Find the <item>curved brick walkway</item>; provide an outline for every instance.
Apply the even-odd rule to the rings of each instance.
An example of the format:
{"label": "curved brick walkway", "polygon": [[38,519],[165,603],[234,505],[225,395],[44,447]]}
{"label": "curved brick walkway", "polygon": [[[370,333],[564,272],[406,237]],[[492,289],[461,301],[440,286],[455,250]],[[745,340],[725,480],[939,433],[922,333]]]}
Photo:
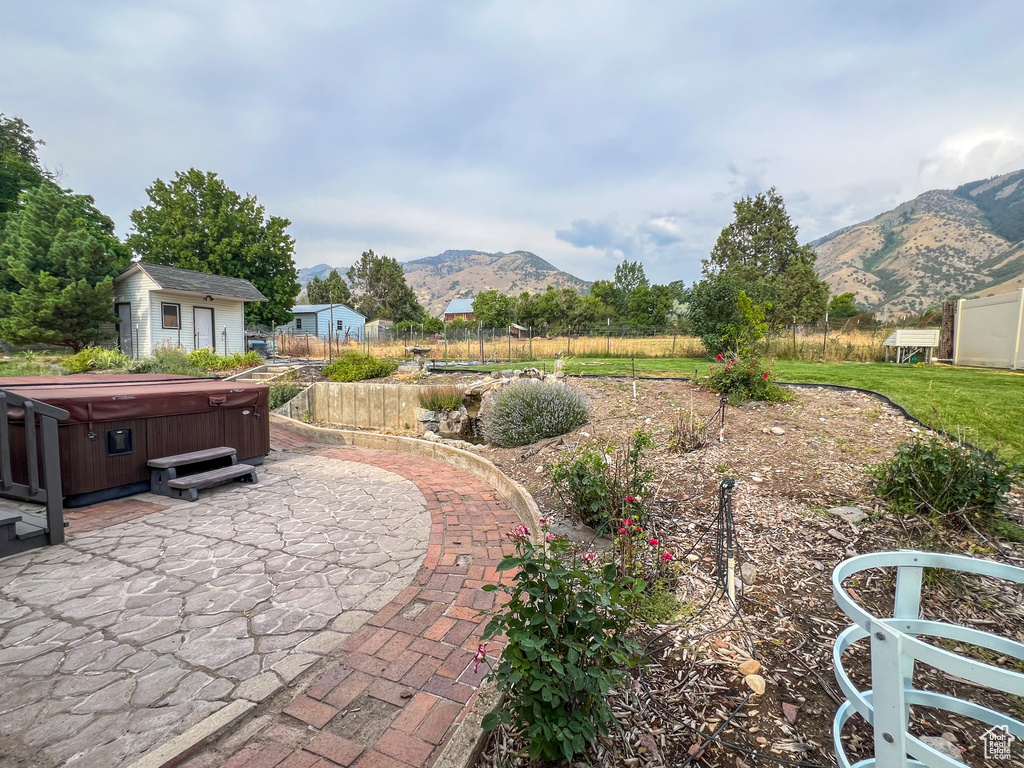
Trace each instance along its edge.
{"label": "curved brick walkway", "polygon": [[413,583],[344,642],[343,652],[334,663],[301,691],[286,691],[270,702],[258,732],[240,745],[231,736],[186,763],[187,768],[328,768],[338,766],[361,768],[403,768],[432,765],[472,703],[486,667],[474,675],[472,660],[486,618],[479,612],[492,609],[496,593],[482,592],[482,585],[499,581],[496,565],[513,549],[503,534],[520,523],[518,516],[496,491],[474,476],[437,461],[402,454],[345,447],[308,446],[304,438],[274,426],[272,440],[276,447],[385,468],[414,482],[425,497],[431,518],[431,531],[426,558]]}

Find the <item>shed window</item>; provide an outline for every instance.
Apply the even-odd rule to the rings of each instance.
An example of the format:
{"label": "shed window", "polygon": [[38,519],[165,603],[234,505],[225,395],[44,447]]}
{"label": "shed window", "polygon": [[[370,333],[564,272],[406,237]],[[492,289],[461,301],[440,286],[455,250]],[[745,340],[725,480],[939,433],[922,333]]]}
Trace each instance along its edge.
{"label": "shed window", "polygon": [[165,303],[161,302],[162,327],[165,329],[180,329],[180,305],[172,303]]}
{"label": "shed window", "polygon": [[302,319],[297,317],[295,320],[295,327],[298,331],[302,329]]}
{"label": "shed window", "polygon": [[344,331],[343,322],[342,320],[337,320],[336,323],[337,331],[341,332]]}

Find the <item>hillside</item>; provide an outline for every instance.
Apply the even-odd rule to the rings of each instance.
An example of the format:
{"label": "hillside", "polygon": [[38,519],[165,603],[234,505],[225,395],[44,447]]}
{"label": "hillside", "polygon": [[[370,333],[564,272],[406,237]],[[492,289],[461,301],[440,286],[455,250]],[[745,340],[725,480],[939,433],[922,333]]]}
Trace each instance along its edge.
{"label": "hillside", "polygon": [[871,308],[919,312],[953,295],[990,295],[1018,290],[1024,286],[1024,170],[989,179],[968,183],[954,190],[932,190],[866,222],[843,228],[812,243],[818,254],[817,271],[835,293],[854,291],[858,303]]}
{"label": "hillside", "polygon": [[[415,291],[420,302],[431,315],[438,316],[452,298],[471,298],[485,290],[497,290],[515,296],[524,291],[535,292],[544,291],[548,285],[585,289],[590,283],[560,270],[535,254],[525,251],[506,253],[487,253],[471,250],[449,250],[435,256],[410,261],[403,264],[408,284]],[[304,287],[315,275],[324,278],[333,267],[323,264],[299,270],[299,281]],[[338,267],[339,273],[344,274],[348,267]]]}

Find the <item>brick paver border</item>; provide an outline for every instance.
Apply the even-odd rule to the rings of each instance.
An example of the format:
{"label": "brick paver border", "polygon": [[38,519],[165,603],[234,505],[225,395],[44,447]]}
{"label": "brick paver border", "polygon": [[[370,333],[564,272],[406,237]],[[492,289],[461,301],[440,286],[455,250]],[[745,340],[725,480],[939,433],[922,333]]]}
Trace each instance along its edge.
{"label": "brick paver border", "polygon": [[[400,768],[431,766],[443,750],[457,725],[471,708],[487,665],[474,672],[473,658],[486,618],[481,612],[491,610],[501,593],[485,593],[479,587],[502,580],[495,567],[514,548],[503,534],[521,522],[515,511],[490,487],[471,474],[435,460],[403,454],[349,447],[310,446],[305,438],[276,425],[271,429],[274,447],[374,465],[392,471],[416,483],[426,500],[431,517],[431,532],[425,561],[414,582],[345,641],[342,655],[277,715],[272,723],[228,759],[222,768]],[[376,739],[359,738],[352,730],[367,725],[353,714],[372,705],[380,721]],[[221,758],[203,753],[187,763],[188,768],[210,768]],[[491,654],[500,649],[493,641],[488,647]]]}

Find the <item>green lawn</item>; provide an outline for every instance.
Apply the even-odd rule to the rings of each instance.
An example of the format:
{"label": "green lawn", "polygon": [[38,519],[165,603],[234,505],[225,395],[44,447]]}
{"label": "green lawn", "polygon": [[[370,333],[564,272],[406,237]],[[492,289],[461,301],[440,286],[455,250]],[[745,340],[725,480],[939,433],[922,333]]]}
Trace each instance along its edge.
{"label": "green lawn", "polygon": [[[1001,457],[1007,460],[1024,460],[1024,373],[1000,370],[938,366],[919,367],[879,363],[828,363],[780,361],[774,367],[780,381],[833,384],[860,387],[882,393],[904,407],[912,414],[926,423],[952,431],[959,427],[965,428],[970,441],[987,448],[999,448]],[[649,377],[668,376],[692,377],[694,373],[705,374],[710,363],[705,359],[651,359],[636,359],[636,375]],[[628,359],[581,359],[566,360],[565,371],[570,374],[632,375],[632,362]],[[532,364],[551,371],[553,361],[547,360]],[[485,366],[492,369],[532,365],[521,361],[514,366],[503,365]]]}

